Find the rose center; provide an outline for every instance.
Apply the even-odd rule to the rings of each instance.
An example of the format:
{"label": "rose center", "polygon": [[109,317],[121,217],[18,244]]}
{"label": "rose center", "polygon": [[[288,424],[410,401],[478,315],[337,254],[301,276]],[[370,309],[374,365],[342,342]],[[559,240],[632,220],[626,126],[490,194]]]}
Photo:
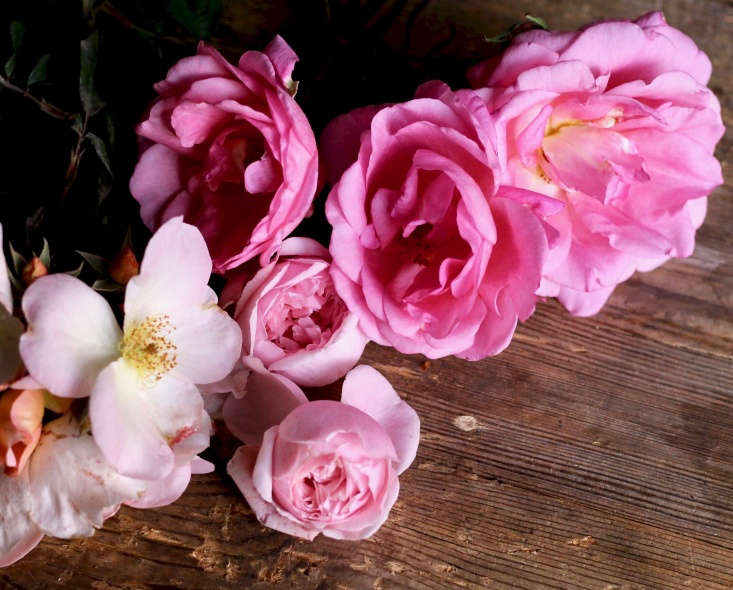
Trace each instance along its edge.
{"label": "rose center", "polygon": [[135,368],[142,377],[159,380],[177,365],[177,347],[173,340],[172,335],[174,328],[171,323],[168,315],[157,314],[150,316],[126,329],[120,347],[121,355],[129,364]]}
{"label": "rose center", "polygon": [[340,326],[347,311],[345,305],[335,293],[331,285],[325,280],[311,280],[304,281],[290,289],[284,290],[278,297],[265,318],[265,329],[268,340],[287,352],[295,352],[304,348],[308,350],[321,347],[329,341],[332,335]]}
{"label": "rose center", "polygon": [[241,128],[229,129],[221,134],[211,145],[206,159],[204,177],[211,190],[218,190],[222,183],[231,183],[241,185],[244,171],[251,162],[261,159],[265,151],[263,138],[255,128],[243,123]]}

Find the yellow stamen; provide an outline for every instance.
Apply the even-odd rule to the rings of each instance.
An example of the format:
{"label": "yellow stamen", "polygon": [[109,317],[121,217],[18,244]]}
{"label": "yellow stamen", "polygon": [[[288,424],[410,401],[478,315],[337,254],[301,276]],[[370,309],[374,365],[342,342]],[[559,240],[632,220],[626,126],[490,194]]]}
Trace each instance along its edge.
{"label": "yellow stamen", "polygon": [[168,315],[157,314],[150,316],[126,329],[120,347],[122,357],[140,373],[143,378],[152,378],[157,381],[177,365],[177,347],[171,336],[174,330]]}

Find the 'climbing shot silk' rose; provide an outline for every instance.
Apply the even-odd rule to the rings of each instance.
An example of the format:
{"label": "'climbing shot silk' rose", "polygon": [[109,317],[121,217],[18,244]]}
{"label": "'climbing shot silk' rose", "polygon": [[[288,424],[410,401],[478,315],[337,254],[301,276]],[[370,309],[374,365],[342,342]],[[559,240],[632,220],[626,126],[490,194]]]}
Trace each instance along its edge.
{"label": "'climbing shot silk' rose", "polygon": [[711,74],[711,62],[689,37],[667,24],[662,14],[656,11],[633,21],[609,21],[590,25],[576,32],[529,31],[516,37],[501,58],[477,65],[468,74],[494,113],[501,151],[508,160],[511,183],[517,187],[542,192],[567,204],[560,212],[544,220],[559,237],[545,267],[540,295],[557,296],[571,313],[588,316],[600,310],[617,283],[625,280],[636,270],[650,270],[672,257],[688,257],[694,249],[695,233],[705,217],[707,196],[722,180],[720,166],[712,152],[723,131],[718,100],[706,86]]}
{"label": "'climbing shot silk' rose", "polygon": [[152,143],[142,154],[130,182],[130,190],[141,205],[141,216],[149,228],[154,229],[173,216],[184,215],[185,221],[197,226],[204,235],[217,271],[228,270],[260,254],[264,265],[282,241],[309,212],[317,186],[318,158],[315,140],[308,120],[293,98],[296,85],[290,77],[298,57],[281,37],[276,36],[263,52],[249,51],[243,54],[237,66],[230,64],[213,48],[200,44],[196,56],[186,57],[170,69],[165,80],[155,85],[159,97],[150,108],[147,118],[138,126],[137,133]]}
{"label": "'climbing shot silk' rose", "polygon": [[[439,81],[423,84],[414,100],[381,108],[361,109],[332,121],[323,134],[324,155],[342,153],[325,164],[331,177],[340,178],[327,197],[326,214],[333,227],[330,249],[333,259],[331,271],[336,290],[359,320],[359,325],[370,339],[406,353],[421,353],[432,358],[453,355],[472,360],[496,354],[507,346],[518,322],[532,315],[549,242],[538,213],[556,212],[562,204],[541,194],[504,186],[504,166],[497,151],[497,139],[489,111],[480,97],[471,90],[452,91]],[[351,159],[343,154],[352,149]]]}

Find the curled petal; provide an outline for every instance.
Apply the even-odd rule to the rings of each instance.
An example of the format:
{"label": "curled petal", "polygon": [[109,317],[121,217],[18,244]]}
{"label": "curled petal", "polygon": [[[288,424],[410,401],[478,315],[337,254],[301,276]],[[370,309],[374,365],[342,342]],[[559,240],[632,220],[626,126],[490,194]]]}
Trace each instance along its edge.
{"label": "curled petal", "polygon": [[285,377],[265,372],[252,372],[249,376],[246,387],[246,394],[240,400],[232,395],[225,401],[222,412],[226,425],[235,436],[247,444],[254,445],[261,444],[263,433],[273,426],[280,424],[291,411],[308,401],[300,388]]}
{"label": "curled petal", "polygon": [[347,374],[342,387],[341,401],[358,409],[369,415],[383,427],[392,440],[397,453],[398,461],[395,469],[398,475],[410,466],[416,455],[420,433],[420,421],[416,412],[400,398],[394,389],[384,376],[372,367],[360,365]]}
{"label": "curled petal", "polygon": [[243,446],[238,448],[234,455],[227,465],[228,472],[254,512],[257,518],[263,525],[281,532],[309,540],[313,539],[319,534],[319,529],[309,529],[292,519],[281,514],[272,503],[264,499],[254,486],[252,476],[255,464],[258,460],[258,449],[254,447]]}

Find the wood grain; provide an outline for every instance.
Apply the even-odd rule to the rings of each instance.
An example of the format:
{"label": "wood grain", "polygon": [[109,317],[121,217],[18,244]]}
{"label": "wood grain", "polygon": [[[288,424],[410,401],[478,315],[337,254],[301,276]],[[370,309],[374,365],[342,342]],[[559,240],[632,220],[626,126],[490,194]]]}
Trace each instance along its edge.
{"label": "wood grain", "polygon": [[[591,319],[572,318],[555,302],[541,304],[536,314],[520,328],[507,352],[476,364],[450,358],[429,362],[370,344],[363,359],[384,373],[422,418],[422,438],[417,460],[401,478],[401,494],[389,521],[371,540],[355,543],[320,539],[305,543],[261,527],[223,470],[232,441],[216,442],[217,473],[195,477],[187,493],[174,505],[150,512],[125,508],[92,538],[68,542],[47,539],[21,563],[0,571],[0,586],[8,588],[351,588],[467,588],[624,590],[642,588],[733,589],[733,205],[733,186],[730,181],[733,136],[729,130],[717,151],[728,183],[715,192],[693,256],[634,277],[616,290],[605,310]],[[392,9],[392,22],[382,31],[386,45],[413,58],[434,50],[433,63],[464,63],[487,54],[483,34],[495,35],[530,10],[557,28],[573,28],[600,17],[632,17],[663,6],[670,23],[686,31],[710,56],[715,66],[711,86],[720,97],[725,125],[733,125],[733,47],[730,43],[733,19],[731,2],[678,0],[662,2],[594,0],[573,4],[550,0],[527,3],[434,0],[430,2],[370,2],[374,22]],[[250,12],[246,2],[225,3],[224,18],[232,30],[260,39],[280,28],[296,27],[284,1]]]}

